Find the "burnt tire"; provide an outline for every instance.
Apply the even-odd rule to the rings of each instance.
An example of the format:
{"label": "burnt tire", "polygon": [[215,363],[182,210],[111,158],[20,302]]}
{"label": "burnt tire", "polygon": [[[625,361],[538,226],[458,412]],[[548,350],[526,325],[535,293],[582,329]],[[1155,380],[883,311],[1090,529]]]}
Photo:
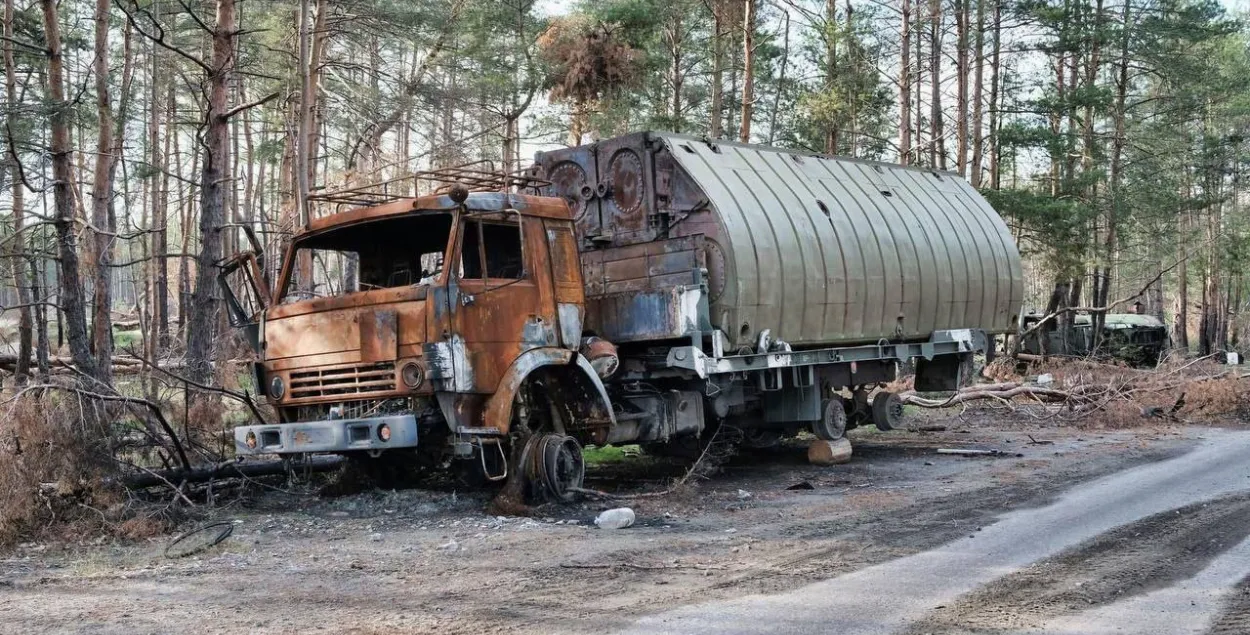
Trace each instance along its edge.
{"label": "burnt tire", "polygon": [[880,431],[889,431],[900,427],[904,410],[902,400],[897,394],[886,391],[880,391],[874,397],[871,405],[872,421]]}
{"label": "burnt tire", "polygon": [[533,489],[530,496],[535,500],[548,500],[565,503],[574,501],[584,483],[585,467],[581,446],[573,437],[552,433],[533,436],[528,443],[522,458],[527,477]]}
{"label": "burnt tire", "polygon": [[845,405],[839,396],[824,402],[821,409],[822,415],[820,420],[812,422],[811,431],[817,438],[826,441],[836,441],[844,436],[848,426],[848,419]]}

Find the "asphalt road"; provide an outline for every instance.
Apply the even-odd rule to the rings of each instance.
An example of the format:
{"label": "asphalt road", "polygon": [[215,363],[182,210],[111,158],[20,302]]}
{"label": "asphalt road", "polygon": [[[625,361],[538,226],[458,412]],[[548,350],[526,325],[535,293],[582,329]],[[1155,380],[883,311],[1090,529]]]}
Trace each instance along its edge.
{"label": "asphalt road", "polygon": [[1212,430],[1194,450],[1179,457],[1126,470],[1077,487],[1049,506],[1010,513],[971,535],[938,548],[805,586],[787,593],[691,605],[639,620],[628,633],[858,633],[1046,633],[1085,634],[1250,633],[1250,444],[1250,433]]}

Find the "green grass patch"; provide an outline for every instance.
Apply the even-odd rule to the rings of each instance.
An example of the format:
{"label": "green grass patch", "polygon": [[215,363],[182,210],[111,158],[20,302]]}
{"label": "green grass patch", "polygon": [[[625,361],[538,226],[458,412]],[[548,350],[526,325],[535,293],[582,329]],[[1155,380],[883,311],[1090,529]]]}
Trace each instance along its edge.
{"label": "green grass patch", "polygon": [[138,330],[130,331],[114,331],[114,346],[115,350],[120,351],[131,349],[138,349],[139,345],[142,341],[142,332]]}
{"label": "green grass patch", "polygon": [[626,445],[622,446],[608,446],[604,447],[588,446],[583,449],[584,462],[588,465],[600,465],[624,462],[640,455],[641,449],[636,445]]}

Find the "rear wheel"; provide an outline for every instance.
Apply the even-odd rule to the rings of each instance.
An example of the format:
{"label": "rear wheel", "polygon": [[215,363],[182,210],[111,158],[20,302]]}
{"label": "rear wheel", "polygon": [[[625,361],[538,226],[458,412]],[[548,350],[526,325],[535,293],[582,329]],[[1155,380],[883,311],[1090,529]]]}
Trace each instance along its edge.
{"label": "rear wheel", "polygon": [[880,431],[889,431],[900,427],[904,410],[901,398],[897,394],[886,391],[880,391],[874,397],[872,403],[872,421]]}
{"label": "rear wheel", "polygon": [[846,407],[841,397],[835,395],[832,399],[826,400],[822,407],[822,418],[811,425],[813,434],[819,439],[827,441],[834,441],[844,436],[847,428],[847,420]]}

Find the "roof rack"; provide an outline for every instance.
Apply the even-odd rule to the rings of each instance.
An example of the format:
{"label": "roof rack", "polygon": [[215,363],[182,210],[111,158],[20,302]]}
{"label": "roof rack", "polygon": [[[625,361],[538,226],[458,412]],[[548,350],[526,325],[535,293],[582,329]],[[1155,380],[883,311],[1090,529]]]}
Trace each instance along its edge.
{"label": "roof rack", "polygon": [[327,204],[340,208],[344,206],[355,207],[373,206],[401,199],[446,192],[454,185],[463,185],[471,191],[513,191],[537,194],[541,188],[549,186],[551,182],[541,179],[532,169],[508,173],[496,170],[492,161],[486,160],[449,167],[416,172],[371,184],[334,190],[322,190],[311,193],[308,198],[310,202]]}

